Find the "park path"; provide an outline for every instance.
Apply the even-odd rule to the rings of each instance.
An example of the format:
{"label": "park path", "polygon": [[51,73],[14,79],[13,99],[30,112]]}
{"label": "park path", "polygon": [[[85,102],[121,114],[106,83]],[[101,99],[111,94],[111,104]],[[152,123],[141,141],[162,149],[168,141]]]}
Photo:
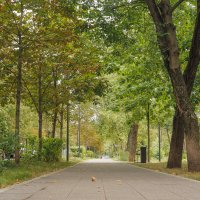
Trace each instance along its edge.
{"label": "park path", "polygon": [[[59,172],[43,177],[35,179],[31,181],[16,185],[10,188],[4,190],[0,190],[0,200],[200,200],[200,183],[194,181],[181,178],[144,169],[139,168],[123,163],[113,162],[110,160],[106,160],[94,160],[82,163]],[[92,183],[91,178],[92,176],[96,177],[96,181]]]}

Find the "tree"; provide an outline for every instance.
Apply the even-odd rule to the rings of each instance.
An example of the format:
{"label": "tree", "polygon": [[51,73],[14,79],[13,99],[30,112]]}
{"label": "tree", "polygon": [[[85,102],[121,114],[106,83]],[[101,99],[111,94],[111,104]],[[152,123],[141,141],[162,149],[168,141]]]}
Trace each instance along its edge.
{"label": "tree", "polygon": [[[199,51],[200,47],[199,45],[200,39],[199,34],[200,36],[200,19],[199,6],[199,2],[196,3],[198,3],[197,8],[197,14],[193,36],[191,47],[190,46],[189,60],[183,74],[184,80],[187,87],[188,96],[191,96],[192,91],[195,79],[198,66],[199,65],[200,57]],[[169,167],[167,168],[174,168],[181,167],[182,161],[182,154],[184,137],[184,133],[183,118],[181,114],[177,108],[176,107],[175,115],[173,121],[173,130],[171,144],[168,162],[167,166]]]}
{"label": "tree", "polygon": [[[188,162],[188,167],[189,171],[200,171],[200,155],[199,136],[199,132],[198,121],[196,116],[193,110],[188,94],[187,86],[181,71],[181,67],[178,47],[176,31],[173,21],[173,12],[179,5],[183,1],[179,1],[176,5],[172,6],[169,0],[162,0],[159,5],[153,0],[148,0],[146,2],[155,24],[158,41],[159,47],[160,48],[164,63],[170,77],[174,92],[177,107],[183,118],[186,137],[187,154]],[[197,2],[197,3],[199,7],[199,2]]]}
{"label": "tree", "polygon": [[[11,35],[10,37],[6,37],[6,42],[4,42],[5,48],[8,47],[12,48],[11,49],[12,56],[12,68],[16,68],[16,89],[15,94],[16,108],[15,129],[16,144],[15,149],[15,161],[18,165],[20,161],[20,154],[19,156],[20,146],[20,109],[21,103],[22,81],[22,75],[24,51],[24,36],[25,24],[24,20],[25,16],[25,9],[24,4],[25,2],[21,0],[21,1],[12,2],[8,1],[5,1],[1,6],[2,16],[1,14],[1,19],[3,22],[4,16],[8,17],[2,27],[4,34],[6,33],[8,34],[11,30]],[[7,59],[5,58],[4,57],[3,61]],[[12,26],[12,31],[11,29]]]}

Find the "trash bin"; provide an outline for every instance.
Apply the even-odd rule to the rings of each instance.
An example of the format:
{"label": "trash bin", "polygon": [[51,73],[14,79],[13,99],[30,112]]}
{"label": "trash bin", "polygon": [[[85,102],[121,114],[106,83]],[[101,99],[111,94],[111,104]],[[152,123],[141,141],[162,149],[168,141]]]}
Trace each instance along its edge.
{"label": "trash bin", "polygon": [[146,163],[146,147],[142,147],[140,148],[141,152],[141,163]]}

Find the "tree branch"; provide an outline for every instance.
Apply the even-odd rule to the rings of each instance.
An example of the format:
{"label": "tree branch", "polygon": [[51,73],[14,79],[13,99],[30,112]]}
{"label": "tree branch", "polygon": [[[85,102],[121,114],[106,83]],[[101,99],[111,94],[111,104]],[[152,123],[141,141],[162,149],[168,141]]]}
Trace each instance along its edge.
{"label": "tree branch", "polygon": [[159,25],[163,24],[163,20],[161,15],[159,11],[158,5],[156,4],[155,0],[146,0],[146,3],[149,9],[150,13],[151,14],[155,24],[161,26]]}
{"label": "tree branch", "polygon": [[194,83],[198,66],[200,62],[200,3],[198,0],[197,4],[198,6],[197,10],[197,14],[195,26],[193,35],[191,49],[190,47],[189,59],[188,63],[183,75],[184,75],[184,79],[187,87],[188,95],[189,97],[191,94]]}
{"label": "tree branch", "polygon": [[166,36],[167,36],[166,32],[167,33],[164,21],[160,12],[160,10],[159,6],[156,2],[155,0],[145,0],[148,7],[151,15],[155,24],[157,36],[157,38],[160,50],[162,54],[163,59],[166,69],[169,70],[169,58],[168,60],[169,54],[168,49],[169,49]]}
{"label": "tree branch", "polygon": [[174,4],[171,9],[171,12],[173,12],[181,3],[185,1],[186,0],[180,0]]}
{"label": "tree branch", "polygon": [[28,87],[28,86],[25,80],[23,78],[22,80],[23,82],[25,87],[27,90],[30,97],[37,112],[38,113],[39,112],[38,109],[37,105],[35,101],[35,99],[32,94],[29,88]]}

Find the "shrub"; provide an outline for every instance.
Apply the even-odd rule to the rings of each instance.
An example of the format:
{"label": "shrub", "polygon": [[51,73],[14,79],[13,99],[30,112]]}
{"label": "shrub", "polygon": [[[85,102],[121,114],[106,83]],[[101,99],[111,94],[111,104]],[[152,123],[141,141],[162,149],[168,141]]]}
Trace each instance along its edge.
{"label": "shrub", "polygon": [[43,139],[43,145],[42,154],[44,161],[49,162],[59,161],[61,158],[62,147],[63,141],[61,139],[57,138],[45,138],[47,139]]}
{"label": "shrub", "polygon": [[130,154],[126,151],[120,151],[119,154],[119,160],[122,161],[128,161],[128,154]]}
{"label": "shrub", "polygon": [[95,153],[93,151],[89,150],[88,149],[86,153],[87,157],[92,158],[96,157],[95,156]]}
{"label": "shrub", "polygon": [[0,173],[4,171],[2,170],[8,169],[6,168],[10,168],[14,166],[14,163],[12,161],[8,160],[1,160],[0,163]]}
{"label": "shrub", "polygon": [[9,131],[9,127],[8,120],[5,115],[5,114],[1,109],[0,112],[0,153],[2,158],[6,158],[5,157],[9,159],[12,154],[14,153],[15,143],[16,142],[15,138],[15,134],[14,134]]}
{"label": "shrub", "polygon": [[[74,157],[78,157],[78,146],[72,146],[70,149],[72,153],[73,158]],[[84,159],[86,156],[86,148],[83,146],[81,146],[80,149],[80,157]]]}
{"label": "shrub", "polygon": [[15,150],[15,144],[16,140],[15,139],[15,135],[13,133],[7,132],[8,133],[4,133],[0,139],[0,150],[1,150],[4,157],[10,159],[11,155],[13,155]]}
{"label": "shrub", "polygon": [[36,136],[28,136],[26,139],[26,144],[23,145],[22,152],[22,157],[24,161],[36,160],[38,157],[37,150],[38,152],[38,140]]}

